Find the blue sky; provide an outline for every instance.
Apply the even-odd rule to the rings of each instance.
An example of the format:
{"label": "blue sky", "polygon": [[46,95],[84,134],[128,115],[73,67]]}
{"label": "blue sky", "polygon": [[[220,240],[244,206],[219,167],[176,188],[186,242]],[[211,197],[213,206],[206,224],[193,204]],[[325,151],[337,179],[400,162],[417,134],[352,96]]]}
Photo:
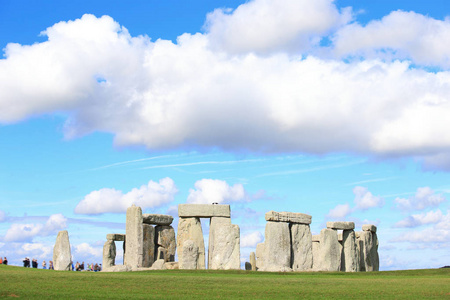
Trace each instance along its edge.
{"label": "blue sky", "polygon": [[[68,229],[75,261],[100,262],[105,234],[125,232],[125,209],[131,202],[141,205],[145,213],[165,213],[177,216],[177,203],[231,203],[233,223],[241,227],[241,261],[245,262],[258,243],[263,241],[265,223],[264,214],[270,210],[308,213],[312,215],[311,231],[316,234],[331,220],[355,221],[357,228],[366,223],[378,225],[380,264],[382,270],[442,267],[449,263],[450,231],[449,193],[450,143],[448,136],[450,105],[450,5],[444,1],[260,1],[191,1],[185,4],[174,1],[71,1],[61,5],[59,1],[0,1],[0,44],[3,50],[0,68],[0,256],[7,256],[10,263],[19,265],[25,256],[49,261],[57,231]],[[208,224],[204,219],[204,233],[207,238]]]}

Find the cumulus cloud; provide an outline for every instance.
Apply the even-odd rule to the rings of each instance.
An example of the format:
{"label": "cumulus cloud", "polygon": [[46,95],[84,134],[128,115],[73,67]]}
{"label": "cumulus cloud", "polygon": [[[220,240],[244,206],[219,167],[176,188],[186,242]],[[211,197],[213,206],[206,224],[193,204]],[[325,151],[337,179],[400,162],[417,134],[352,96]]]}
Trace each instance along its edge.
{"label": "cumulus cloud", "polygon": [[54,214],[49,217],[46,223],[21,224],[17,223],[13,223],[4,236],[3,240],[7,242],[20,242],[31,241],[34,237],[39,236],[46,236],[54,234],[63,229],[68,225],[66,225],[67,219],[61,214]]}
{"label": "cumulus cloud", "polygon": [[190,189],[189,194],[187,199],[187,203],[197,204],[226,203],[244,201],[249,201],[249,197],[246,192],[242,184],[235,184],[231,186],[225,181],[221,180],[207,179],[203,179],[195,182],[195,189]]}
{"label": "cumulus cloud", "polygon": [[173,180],[167,177],[155,182],[150,180],[147,185],[143,185],[139,188],[134,188],[127,193],[110,188],[105,188],[91,192],[82,199],[75,208],[75,213],[82,214],[119,213],[126,212],[127,208],[133,204],[139,206],[143,209],[148,208],[155,208],[169,203],[174,200],[174,196],[178,191]]}
{"label": "cumulus cloud", "polygon": [[352,190],[355,195],[354,203],[356,204],[356,208],[362,210],[366,210],[370,208],[378,207],[382,207],[384,204],[384,199],[378,196],[374,196],[366,187],[357,186]]}
{"label": "cumulus cloud", "polygon": [[349,204],[340,204],[335,207],[336,208],[331,209],[327,215],[328,218],[337,219],[345,219],[352,211]]}
{"label": "cumulus cloud", "polygon": [[102,247],[93,247],[87,243],[80,243],[82,244],[75,245],[74,248],[75,255],[84,257],[88,256],[94,257],[98,259],[102,257]]}
{"label": "cumulus cloud", "polygon": [[[434,224],[440,222],[444,217],[444,216],[441,211],[439,209],[435,211],[430,211],[426,213],[412,215],[400,221],[395,224],[395,227],[415,227],[420,226],[426,224]],[[450,215],[449,213],[446,217],[449,219]]]}
{"label": "cumulus cloud", "polygon": [[[132,37],[127,30],[108,16],[85,15],[77,20],[57,23],[44,31],[48,41],[31,45],[8,44],[5,49],[5,58],[0,60],[0,123],[14,123],[39,114],[64,113],[67,117],[64,129],[66,138],[75,138],[95,131],[112,132],[116,145],[143,145],[150,149],[172,149],[184,146],[232,151],[277,152],[304,152],[318,154],[344,151],[382,156],[414,156],[424,160],[447,153],[450,146],[450,137],[446,131],[450,124],[450,99],[450,71],[428,72],[424,69],[411,67],[411,63],[442,62],[439,66],[444,69],[448,55],[447,20],[440,21],[414,14],[393,13],[375,25],[359,29],[350,22],[350,11],[339,11],[331,0],[303,1],[266,1],[256,0],[247,2],[233,11],[217,10],[209,15],[205,34],[181,34],[175,42],[159,39],[153,42],[146,36]],[[369,32],[372,27],[383,27],[382,32],[400,27],[394,21],[402,17],[413,19],[416,30],[407,38],[414,40],[430,38],[429,49],[421,50],[419,46],[410,46],[409,40],[392,38],[401,42],[396,53],[407,53],[411,61],[393,61],[377,55],[348,62],[322,54],[329,50],[352,54],[356,49],[340,49],[352,33],[344,28],[352,25],[355,32]],[[321,47],[319,40],[334,31],[338,33],[331,47]],[[119,195],[111,190],[111,197]],[[379,43],[370,47],[377,49]]]}
{"label": "cumulus cloud", "polygon": [[431,207],[436,207],[443,202],[446,201],[445,197],[441,194],[435,194],[433,190],[429,187],[421,187],[417,189],[415,196],[408,198],[409,199],[403,198],[399,198],[399,197],[395,199],[396,207],[402,210],[422,210]]}
{"label": "cumulus cloud", "polygon": [[264,240],[264,236],[258,231],[254,231],[256,232],[249,233],[242,236],[240,240],[241,240],[241,247],[244,248],[255,248],[257,244],[262,242]]}

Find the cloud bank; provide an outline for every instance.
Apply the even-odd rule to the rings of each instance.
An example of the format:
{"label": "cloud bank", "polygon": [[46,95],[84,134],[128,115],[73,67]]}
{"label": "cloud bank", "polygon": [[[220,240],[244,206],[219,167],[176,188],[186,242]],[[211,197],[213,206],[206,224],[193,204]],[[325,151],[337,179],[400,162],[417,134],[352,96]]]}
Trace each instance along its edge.
{"label": "cloud bank", "polygon": [[55,214],[51,215],[45,223],[27,224],[13,223],[4,236],[2,241],[9,242],[29,242],[33,240],[37,236],[47,236],[52,234],[56,234],[58,231],[63,230],[66,226],[67,219],[61,214]]}
{"label": "cloud bank", "polygon": [[[57,23],[42,32],[49,40],[31,45],[8,44],[5,49],[5,58],[0,60],[0,123],[9,124],[39,115],[56,113],[68,116],[63,130],[67,138],[74,138],[97,131],[113,133],[115,145],[143,145],[150,149],[168,149],[191,147],[231,151],[328,153],[347,152],[366,155],[415,157],[423,162],[425,168],[450,169],[449,156],[450,138],[446,131],[450,124],[450,82],[449,63],[450,19],[438,20],[411,12],[397,11],[363,26],[354,21],[351,9],[338,9],[332,0],[303,1],[285,0],[253,0],[234,9],[218,9],[208,15],[204,33],[181,34],[175,42],[141,36],[134,37],[109,16],[84,15],[78,20]],[[437,72],[426,71],[432,66]]]}
{"label": "cloud bank", "polygon": [[195,182],[195,189],[190,189],[189,194],[187,198],[187,203],[196,204],[226,203],[244,201],[250,201],[249,197],[244,188],[242,184],[235,184],[231,186],[225,181],[221,180],[207,179],[203,179]]}

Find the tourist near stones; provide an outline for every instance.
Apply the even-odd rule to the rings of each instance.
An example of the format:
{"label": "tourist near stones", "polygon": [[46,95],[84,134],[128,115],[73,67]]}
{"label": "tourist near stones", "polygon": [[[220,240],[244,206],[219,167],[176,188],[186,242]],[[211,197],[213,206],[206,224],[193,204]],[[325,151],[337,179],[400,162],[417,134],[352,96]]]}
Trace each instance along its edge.
{"label": "tourist near stones", "polygon": [[[231,223],[230,205],[208,204],[179,204],[178,209],[179,218],[177,236],[172,225],[173,217],[168,215],[154,214],[143,214],[140,207],[133,205],[127,209],[125,229],[126,234],[107,234],[103,250],[103,272],[113,272],[176,269],[210,269],[221,270],[240,269],[240,227]],[[327,222],[326,228],[322,229],[319,235],[311,235],[310,226],[312,217],[302,213],[268,211],[265,216],[266,222],[264,243],[257,244],[255,251],[250,253],[250,261],[245,264],[245,270],[252,271],[287,272],[292,271],[337,271],[354,272],[379,270],[377,227],[368,223],[362,226],[362,231],[354,232],[355,224],[351,222]],[[57,237],[53,253],[53,260],[55,264],[55,270],[69,270],[72,263],[71,258],[69,236],[67,231],[60,231]],[[200,218],[210,218],[210,227],[207,256]],[[124,260],[122,265],[116,263],[116,241],[123,242]]]}

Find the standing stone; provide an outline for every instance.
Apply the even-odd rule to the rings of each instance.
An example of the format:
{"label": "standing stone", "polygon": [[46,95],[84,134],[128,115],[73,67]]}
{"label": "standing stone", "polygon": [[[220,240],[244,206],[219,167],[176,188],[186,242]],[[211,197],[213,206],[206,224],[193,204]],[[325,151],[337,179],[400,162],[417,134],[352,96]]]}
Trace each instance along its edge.
{"label": "standing stone", "polygon": [[[373,252],[374,242],[373,235],[371,231],[363,231],[361,232],[360,233],[360,239],[362,242],[361,261],[364,265],[364,271],[368,272],[373,271],[374,271],[374,261]],[[361,268],[362,270],[362,265]]]}
{"label": "standing stone", "polygon": [[290,267],[291,257],[291,241],[289,227],[289,223],[283,222],[277,222],[267,221],[265,230],[264,255],[264,264],[263,271],[273,271],[278,272],[293,271]]}
{"label": "standing stone", "polygon": [[341,257],[341,271],[350,272],[355,272],[359,271],[359,260],[358,249],[356,243],[356,238],[354,230],[343,230],[343,238],[342,243],[343,247]]}
{"label": "standing stone", "polygon": [[256,270],[263,269],[264,267],[264,257],[265,247],[264,243],[258,243],[256,247]]}
{"label": "standing stone", "polygon": [[[191,240],[186,240],[183,245],[181,253],[179,253],[179,265],[179,269],[197,269],[197,265],[199,256],[199,247]],[[180,258],[181,255],[182,258]]]}
{"label": "standing stone", "polygon": [[102,266],[103,268],[107,268],[111,267],[115,265],[116,250],[116,246],[114,240],[107,240],[104,245],[103,248],[103,255]]}
{"label": "standing stone", "polygon": [[164,260],[167,262],[171,262],[175,261],[176,244],[175,233],[174,228],[171,226],[159,226],[159,225],[155,227],[155,237],[156,245],[164,248]]}
{"label": "standing stone", "polygon": [[[193,217],[186,218],[180,217],[178,225],[177,244],[177,249],[183,249],[184,242],[188,240],[192,240],[197,247],[199,252],[197,264],[197,269],[205,269],[205,248],[203,235],[200,220],[199,218]],[[179,257],[180,269],[182,269],[183,261],[183,256]]]}
{"label": "standing stone", "polygon": [[152,226],[148,224],[143,224],[143,267],[151,267],[155,260],[155,228]]}
{"label": "standing stone", "polygon": [[54,247],[53,254],[54,270],[70,271],[72,262],[71,257],[71,252],[68,231],[66,230],[58,232],[58,233]]}
{"label": "standing stone", "polygon": [[323,229],[320,234],[320,251],[319,258],[321,266],[321,270],[326,271],[339,271],[341,266],[341,250],[342,246],[340,244],[338,240],[337,232],[332,229]]}
{"label": "standing stone", "polygon": [[316,240],[313,240],[312,242],[312,246],[313,264],[313,270],[317,271],[321,270],[320,253],[320,241]]}
{"label": "standing stone", "polygon": [[379,261],[378,246],[379,242],[378,241],[377,234],[374,232],[372,233],[374,246],[371,251],[371,255],[373,263],[373,271],[379,271]]}
{"label": "standing stone", "polygon": [[210,220],[209,236],[208,255],[208,269],[212,269],[211,263],[212,261],[212,256],[215,248],[216,232],[219,227],[226,225],[231,225],[231,219],[226,217],[212,217]]}
{"label": "standing stone", "polygon": [[143,265],[143,231],[142,212],[141,208],[133,205],[127,209],[126,216],[126,249],[125,264],[133,268],[142,267]]}
{"label": "standing stone", "polygon": [[251,252],[250,255],[250,259],[251,269],[252,271],[256,271],[256,259],[255,252]]}
{"label": "standing stone", "polygon": [[236,269],[240,269],[240,233],[239,226],[230,224],[228,225],[223,225],[215,227],[215,234],[214,247],[212,251],[211,257],[211,261],[209,263],[209,269],[224,270]]}
{"label": "standing stone", "polygon": [[364,248],[364,243],[362,238],[360,237],[362,236],[361,233],[363,232],[355,232],[356,238],[356,244],[358,253],[359,261],[359,271],[363,272],[367,271],[365,269]]}
{"label": "standing stone", "polygon": [[291,228],[292,254],[291,259],[291,263],[293,271],[299,271],[310,270],[313,264],[312,247],[312,237],[309,225],[303,224],[292,224],[290,230]]}

